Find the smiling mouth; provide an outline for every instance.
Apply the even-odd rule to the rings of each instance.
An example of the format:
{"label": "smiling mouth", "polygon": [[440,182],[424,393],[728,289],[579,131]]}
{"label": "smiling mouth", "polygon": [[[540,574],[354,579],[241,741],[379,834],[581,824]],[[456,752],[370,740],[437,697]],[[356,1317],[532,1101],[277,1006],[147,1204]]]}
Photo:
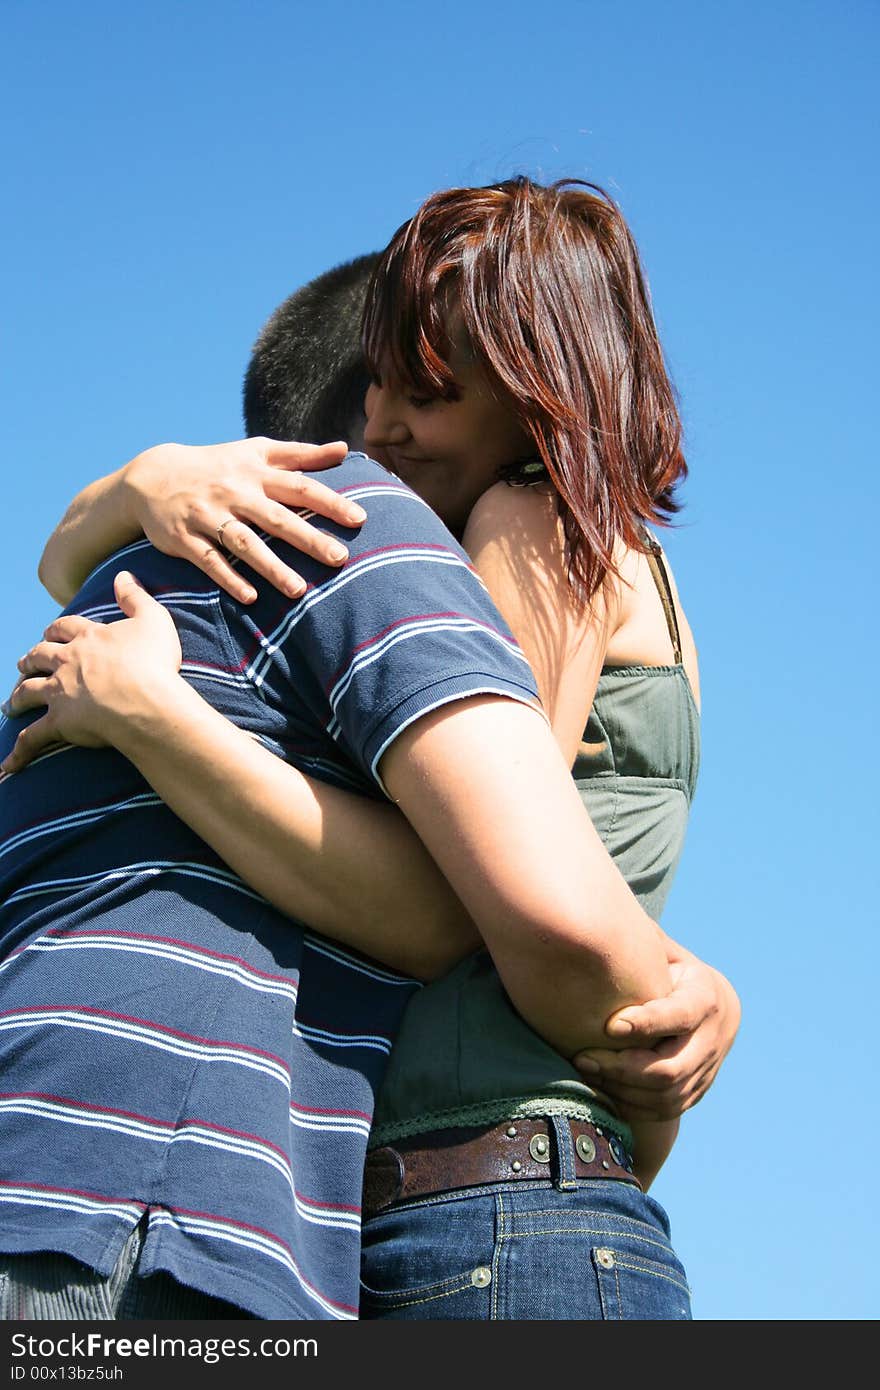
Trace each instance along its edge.
{"label": "smiling mouth", "polygon": [[387,448],[382,451],[383,457],[377,461],[384,462],[386,466],[399,475],[423,466],[431,461],[425,458],[414,458],[400,454],[391,448]]}

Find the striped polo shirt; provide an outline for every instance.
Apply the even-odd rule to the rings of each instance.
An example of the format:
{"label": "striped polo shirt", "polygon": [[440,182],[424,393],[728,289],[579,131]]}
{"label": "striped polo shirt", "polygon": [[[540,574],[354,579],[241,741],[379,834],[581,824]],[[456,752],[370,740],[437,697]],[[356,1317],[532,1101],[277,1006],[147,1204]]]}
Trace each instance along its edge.
{"label": "striped polo shirt", "polygon": [[[114,750],[61,747],[0,784],[0,1247],[6,1253],[53,1250],[74,1256],[107,1275],[135,1223],[148,1218],[141,1273],[163,1270],[260,1318],[348,1319],[357,1315],[362,1170],[375,1096],[404,1007],[418,985],[282,915],[242,881],[164,805],[129,762]],[[401,482],[359,453],[324,476],[367,509],[367,520],[356,534],[324,522],[349,545],[350,560],[333,571],[271,542],[309,581],[304,597],[291,601],[257,578],[258,602],[241,606],[184,561],[164,556],[141,540],[98,567],[67,610],[106,622],[121,617],[112,595],[112,576],[128,567],[172,613],[181,635],[184,677],[215,707],[303,772],[373,799],[384,797],[377,767],[385,750],[409,723],[447,702],[484,691],[536,704],[532,673],[464,554],[433,512]],[[6,720],[0,728],[0,749],[5,755],[24,720]]]}

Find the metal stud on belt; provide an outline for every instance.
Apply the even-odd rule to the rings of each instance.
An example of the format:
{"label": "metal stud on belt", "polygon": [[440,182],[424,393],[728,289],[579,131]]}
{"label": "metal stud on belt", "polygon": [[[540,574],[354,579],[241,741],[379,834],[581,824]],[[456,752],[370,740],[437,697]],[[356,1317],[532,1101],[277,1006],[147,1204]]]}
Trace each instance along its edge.
{"label": "metal stud on belt", "polygon": [[529,1151],[533,1159],[540,1163],[550,1163],[550,1150],[549,1137],[545,1134],[538,1133],[534,1135],[529,1142]]}
{"label": "metal stud on belt", "polygon": [[596,1158],[596,1146],[592,1138],[585,1134],[581,1134],[577,1138],[575,1142],[576,1151],[579,1157],[586,1163],[590,1163]]}

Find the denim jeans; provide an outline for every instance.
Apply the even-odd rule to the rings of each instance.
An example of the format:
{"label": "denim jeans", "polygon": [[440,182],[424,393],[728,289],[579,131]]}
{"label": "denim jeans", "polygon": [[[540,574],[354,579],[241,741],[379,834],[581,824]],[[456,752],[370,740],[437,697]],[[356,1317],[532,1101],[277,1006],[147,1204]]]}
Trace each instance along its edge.
{"label": "denim jeans", "polygon": [[163,1271],[141,1278],[137,1268],[145,1233],[145,1218],[131,1233],[111,1275],[104,1276],[72,1257],[51,1251],[17,1254],[0,1254],[0,1321],[26,1320],[187,1319],[247,1319],[252,1316],[240,1308],[182,1284]]}
{"label": "denim jeans", "polygon": [[376,1216],[363,1225],[361,1318],[500,1320],[679,1320],[692,1318],[686,1274],[670,1246],[668,1219],[662,1207],[632,1184],[612,1180],[585,1179],[573,1190],[559,1190],[550,1180],[526,1183],[505,1182],[413,1200]]}

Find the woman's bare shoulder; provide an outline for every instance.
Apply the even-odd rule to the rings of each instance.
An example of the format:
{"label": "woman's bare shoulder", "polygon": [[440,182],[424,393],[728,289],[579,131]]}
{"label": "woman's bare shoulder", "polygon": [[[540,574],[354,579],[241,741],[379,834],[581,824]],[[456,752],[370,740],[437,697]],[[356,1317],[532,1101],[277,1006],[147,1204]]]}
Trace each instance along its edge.
{"label": "woman's bare shoulder", "polygon": [[[673,657],[671,636],[658,586],[644,553],[623,546],[617,558],[618,576],[614,586],[617,594],[619,619],[610,637],[606,660],[613,665],[639,665],[660,666],[669,664]],[[668,577],[680,635],[683,664],[699,704],[699,670],[696,644],[668,558],[661,552],[664,568]]]}
{"label": "woman's bare shoulder", "polygon": [[471,511],[465,531],[465,548],[470,549],[469,542],[485,543],[494,536],[512,538],[535,536],[552,544],[558,543],[559,522],[555,496],[550,486],[541,484],[519,487],[503,482],[496,482],[481,495]]}

